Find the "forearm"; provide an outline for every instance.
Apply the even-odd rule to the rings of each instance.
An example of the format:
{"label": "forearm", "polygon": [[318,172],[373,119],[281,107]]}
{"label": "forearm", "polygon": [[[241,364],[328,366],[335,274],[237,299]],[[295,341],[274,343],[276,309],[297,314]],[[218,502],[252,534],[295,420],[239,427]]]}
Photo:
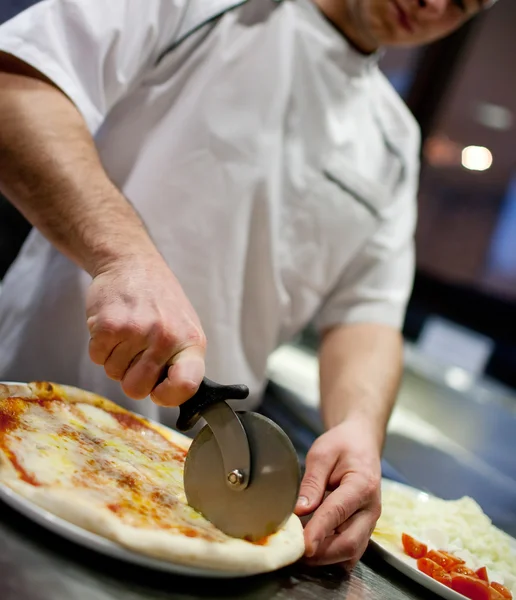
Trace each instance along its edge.
{"label": "forearm", "polygon": [[105,265],[121,256],[145,253],[157,253],[138,215],[109,179],[101,164],[92,138],[81,115],[73,104],[64,94],[49,83],[33,77],[24,66],[14,63],[17,69],[13,69],[11,59],[1,56],[0,64],[0,86],[0,190],[34,226],[38,228],[55,246],[77,264],[93,275],[101,271]]}
{"label": "forearm", "polygon": [[391,327],[373,324],[359,324],[334,328],[323,335],[320,350],[320,372],[321,404],[324,423],[329,429],[345,421],[355,421],[366,425],[374,434],[379,446],[383,445],[387,423],[396,398],[402,371],[402,339],[400,334]]}

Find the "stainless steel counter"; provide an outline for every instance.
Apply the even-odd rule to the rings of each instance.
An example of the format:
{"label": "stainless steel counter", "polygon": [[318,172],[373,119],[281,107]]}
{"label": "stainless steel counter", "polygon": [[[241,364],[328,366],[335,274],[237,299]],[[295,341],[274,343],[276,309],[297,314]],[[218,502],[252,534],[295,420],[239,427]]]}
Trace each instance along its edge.
{"label": "stainless steel counter", "polygon": [[318,600],[346,599],[351,600],[430,600],[435,597],[385,565],[374,555],[370,553],[349,577],[338,570],[311,570],[300,565],[270,575],[240,580],[204,580],[170,576],[109,559],[68,542],[25,519],[0,502],[0,600],[116,600],[212,599],[229,598],[251,600],[273,599]]}

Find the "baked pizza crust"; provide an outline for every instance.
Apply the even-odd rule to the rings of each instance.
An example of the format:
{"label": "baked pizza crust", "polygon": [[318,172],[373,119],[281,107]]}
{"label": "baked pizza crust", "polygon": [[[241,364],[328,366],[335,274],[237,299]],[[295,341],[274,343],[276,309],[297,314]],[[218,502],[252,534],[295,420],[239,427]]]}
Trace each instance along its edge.
{"label": "baked pizza crust", "polygon": [[[128,549],[178,564],[223,571],[227,573],[254,574],[276,570],[297,560],[304,554],[304,540],[302,523],[293,514],[284,527],[275,534],[258,544],[230,537],[217,530],[217,539],[205,539],[201,536],[192,537],[164,529],[138,527],[127,524],[103,504],[87,501],[75,488],[43,485],[36,486],[22,480],[1,446],[0,449],[0,481],[17,493],[40,507],[73,524],[118,543]],[[87,404],[111,412],[134,415],[110,401],[93,393],[68,386],[37,382],[26,384],[0,384],[0,401],[14,397],[23,399],[52,398],[58,397],[68,403]],[[139,417],[145,424],[182,449],[187,450],[191,442],[189,438],[177,432]],[[198,519],[208,523],[199,514]]]}

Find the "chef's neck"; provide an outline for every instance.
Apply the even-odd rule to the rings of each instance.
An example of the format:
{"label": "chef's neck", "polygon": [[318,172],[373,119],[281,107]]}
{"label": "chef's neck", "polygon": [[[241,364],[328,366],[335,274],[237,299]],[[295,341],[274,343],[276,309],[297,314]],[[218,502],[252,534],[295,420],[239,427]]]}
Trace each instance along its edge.
{"label": "chef's neck", "polygon": [[378,43],[373,39],[364,22],[364,18],[359,6],[359,2],[364,0],[312,0],[315,4],[332,25],[343,34],[353,47],[363,54],[371,54],[378,50]]}

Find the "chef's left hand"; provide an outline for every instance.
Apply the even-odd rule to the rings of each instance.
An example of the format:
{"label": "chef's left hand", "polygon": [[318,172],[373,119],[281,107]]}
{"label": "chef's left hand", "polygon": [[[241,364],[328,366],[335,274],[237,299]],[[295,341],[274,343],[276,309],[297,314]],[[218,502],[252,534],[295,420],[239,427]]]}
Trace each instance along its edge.
{"label": "chef's left hand", "polygon": [[347,569],[352,569],[364,553],[381,511],[380,485],[381,481],[381,443],[366,422],[349,420],[329,430],[315,441],[307,456],[305,473],[302,483],[296,513],[300,517],[314,513],[305,528],[306,561],[312,565],[340,564]]}

